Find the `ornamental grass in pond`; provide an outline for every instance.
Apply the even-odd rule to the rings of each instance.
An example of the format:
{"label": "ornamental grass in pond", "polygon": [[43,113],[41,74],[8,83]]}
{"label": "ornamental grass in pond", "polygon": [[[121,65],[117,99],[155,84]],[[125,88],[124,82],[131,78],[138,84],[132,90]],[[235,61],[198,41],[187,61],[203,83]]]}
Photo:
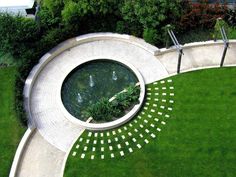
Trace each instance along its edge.
{"label": "ornamental grass in pond", "polygon": [[104,98],[100,99],[97,103],[91,105],[87,110],[87,114],[88,116],[93,118],[94,121],[99,122],[105,122],[114,120],[125,115],[128,111],[132,109],[134,105],[139,103],[140,87],[138,86],[132,85],[128,87],[124,90],[125,91],[120,92],[110,99],[108,98]]}

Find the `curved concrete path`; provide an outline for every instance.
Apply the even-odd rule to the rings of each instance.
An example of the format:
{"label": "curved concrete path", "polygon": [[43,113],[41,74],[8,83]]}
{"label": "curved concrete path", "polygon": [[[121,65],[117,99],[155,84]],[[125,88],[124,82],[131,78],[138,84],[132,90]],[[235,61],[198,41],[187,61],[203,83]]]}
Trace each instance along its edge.
{"label": "curved concrete path", "polygon": [[[55,176],[60,177],[63,175],[58,172],[64,167],[62,161],[66,158],[66,154],[70,149],[75,139],[83,132],[83,128],[74,124],[64,117],[61,111],[57,106],[55,96],[59,89],[58,85],[65,74],[81,61],[90,58],[108,58],[125,60],[131,63],[140,71],[144,78],[146,83],[150,83],[176,74],[177,60],[177,54],[175,50],[171,49],[160,49],[151,46],[152,52],[149,51],[150,46],[142,41],[138,43],[136,38],[124,35],[127,40],[112,39],[111,37],[106,37],[106,33],[97,33],[101,36],[105,35],[104,39],[100,38],[96,40],[83,42],[72,47],[55,56],[51,61],[46,64],[40,72],[33,85],[30,100],[30,109],[33,120],[32,125],[36,126],[37,131],[28,143],[28,147],[23,154],[20,166],[18,168],[17,176],[20,177],[50,176],[51,177]],[[209,42],[188,44],[184,46],[184,55],[182,61],[181,72],[211,67],[219,67],[220,60],[223,50],[223,44],[220,42]],[[225,65],[230,66],[236,64],[236,41],[230,41],[230,47],[225,58]],[[42,59],[43,61],[50,57],[57,48],[46,54]],[[96,33],[88,36],[96,36]],[[70,43],[70,40],[64,43]],[[116,34],[116,36],[123,36]]]}
{"label": "curved concrete path", "polygon": [[36,127],[44,138],[50,143],[59,149],[65,152],[68,151],[73,142],[80,134],[83,128],[67,119],[60,106],[57,99],[60,92],[62,82],[65,77],[70,71],[81,63],[87,61],[88,59],[105,58],[118,60],[125,60],[137,68],[140,72],[144,79],[146,84],[167,76],[168,74],[162,65],[156,58],[156,57],[147,51],[140,47],[127,42],[110,38],[109,40],[105,39],[83,43],[61,53],[50,61],[39,73],[33,85],[30,100],[31,103],[30,108],[32,117]]}
{"label": "curved concrete path", "polygon": [[61,173],[61,169],[63,164],[63,160],[66,153],[59,150],[55,147],[48,143],[40,134],[37,130],[31,135],[31,137],[27,143],[22,156],[17,170],[16,177],[60,177]]}

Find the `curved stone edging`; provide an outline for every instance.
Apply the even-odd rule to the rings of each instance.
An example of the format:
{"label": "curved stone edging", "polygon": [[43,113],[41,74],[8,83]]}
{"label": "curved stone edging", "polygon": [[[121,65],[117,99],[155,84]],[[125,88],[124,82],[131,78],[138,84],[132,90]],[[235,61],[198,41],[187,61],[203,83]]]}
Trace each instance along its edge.
{"label": "curved stone edging", "polygon": [[35,129],[28,128],[24,135],[23,136],[17,148],[11,168],[10,172],[9,177],[15,177],[17,172],[18,167],[21,160],[21,158],[24,152],[25,147],[28,141],[32,134],[35,130]]}
{"label": "curved stone edging", "polygon": [[[133,36],[123,34],[109,33],[93,33],[91,34],[81,35],[81,36],[70,39],[67,40],[61,43],[57,46],[52,49],[47,53],[40,58],[38,65],[34,66],[26,80],[23,93],[24,97],[24,107],[26,111],[28,118],[28,126],[31,127],[35,127],[35,123],[33,118],[31,114],[30,102],[31,92],[32,86],[33,86],[36,79],[41,70],[54,58],[66,50],[83,43],[100,40],[107,40],[112,39],[124,41],[142,48],[147,51],[153,55],[155,55],[159,52],[158,48],[147,43],[142,39],[137,38]],[[164,69],[164,66],[161,67]]]}
{"label": "curved stone edging", "polygon": [[[72,122],[81,126],[87,129],[94,130],[105,130],[114,128],[119,126],[127,122],[135,116],[135,115],[140,109],[144,100],[145,96],[145,83],[142,76],[138,70],[132,65],[126,61],[122,60],[116,61],[118,60],[110,58],[112,59],[106,59],[118,62],[124,65],[130,69],[135,74],[138,79],[140,85],[140,89],[139,104],[137,104],[124,116],[116,120],[110,122],[104,123],[100,123],[98,124],[86,122],[80,120],[71,115],[65,108],[62,101],[61,96],[61,89],[59,89],[59,91],[57,95],[57,101],[59,106],[66,118]],[[80,65],[95,60],[101,60],[99,59],[105,60],[101,58],[96,59],[92,58],[82,62],[78,65],[74,66],[74,68],[73,68],[64,75],[64,78],[60,84],[60,88],[61,88],[64,81],[70,72]]]}

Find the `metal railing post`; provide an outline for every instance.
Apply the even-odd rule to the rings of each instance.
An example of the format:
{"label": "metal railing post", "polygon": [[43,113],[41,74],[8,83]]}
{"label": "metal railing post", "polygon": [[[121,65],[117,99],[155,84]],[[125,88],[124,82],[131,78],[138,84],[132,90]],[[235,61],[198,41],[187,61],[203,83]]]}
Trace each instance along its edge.
{"label": "metal railing post", "polygon": [[220,67],[223,67],[224,62],[228,47],[229,47],[229,42],[225,31],[223,26],[221,26],[220,29],[221,35],[224,42],[224,49],[221,59]]}
{"label": "metal railing post", "polygon": [[178,52],[178,57],[177,70],[177,74],[181,73],[180,72],[182,57],[183,53],[184,55],[183,50],[178,41],[172,30],[168,29],[167,30],[169,35],[176,48]]}

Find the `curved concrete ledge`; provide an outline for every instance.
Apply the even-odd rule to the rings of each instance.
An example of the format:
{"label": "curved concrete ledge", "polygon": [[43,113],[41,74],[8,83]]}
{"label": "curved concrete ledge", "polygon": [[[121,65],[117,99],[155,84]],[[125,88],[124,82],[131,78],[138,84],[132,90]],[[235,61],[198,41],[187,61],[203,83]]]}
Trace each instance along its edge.
{"label": "curved concrete ledge", "polygon": [[[222,45],[223,47],[224,43],[222,40],[213,41],[215,40],[211,40],[209,41],[205,41],[197,42],[187,43],[183,45],[181,45],[183,49],[184,50],[190,48],[202,47],[207,46]],[[165,54],[166,53],[172,52],[176,52],[176,48],[173,46],[169,47],[171,48],[162,48],[158,50],[160,51],[156,52],[156,56]],[[230,44],[236,44],[236,40],[229,40]]]}
{"label": "curved concrete ledge", "polygon": [[21,140],[17,148],[11,168],[10,172],[9,177],[14,177],[16,176],[18,167],[21,160],[22,155],[24,152],[25,147],[32,134],[35,130],[35,129],[28,128]]}
{"label": "curved concrete ledge", "polygon": [[[224,47],[224,43],[221,41],[213,42],[215,41],[207,41],[205,42],[199,42],[187,44],[183,46],[183,53],[180,71],[181,73],[184,72],[202,69],[207,68],[211,68],[220,67],[221,58],[223,53]],[[161,49],[159,54],[155,57],[161,62],[168,72],[168,76],[162,77],[164,78],[175,75],[177,74],[177,70],[178,52],[173,48],[169,49]],[[234,66],[236,63],[236,40],[230,40],[229,43],[229,47],[226,54],[224,64],[224,66]]]}
{"label": "curved concrete ledge", "polygon": [[[137,104],[133,107],[131,111],[130,111],[124,116],[113,121],[105,123],[98,123],[100,124],[85,122],[80,120],[71,115],[65,108],[62,101],[61,96],[61,91],[60,89],[58,93],[57,96],[58,105],[60,105],[60,108],[67,119],[68,119],[72,122],[81,126],[87,129],[94,130],[105,130],[114,128],[120,126],[125,123],[132,119],[135,115],[140,109],[144,100],[145,96],[145,83],[142,76],[136,68],[132,65],[126,61],[118,60],[120,61],[115,60],[117,59],[104,59],[107,60],[115,61],[127,67],[135,74],[138,79],[140,87],[140,93],[139,100],[139,104]],[[80,63],[72,68],[64,75],[64,78],[60,84],[60,88],[62,87],[64,81],[70,72],[80,65],[87,63],[94,60],[105,60],[102,58],[96,59],[92,58]]]}

